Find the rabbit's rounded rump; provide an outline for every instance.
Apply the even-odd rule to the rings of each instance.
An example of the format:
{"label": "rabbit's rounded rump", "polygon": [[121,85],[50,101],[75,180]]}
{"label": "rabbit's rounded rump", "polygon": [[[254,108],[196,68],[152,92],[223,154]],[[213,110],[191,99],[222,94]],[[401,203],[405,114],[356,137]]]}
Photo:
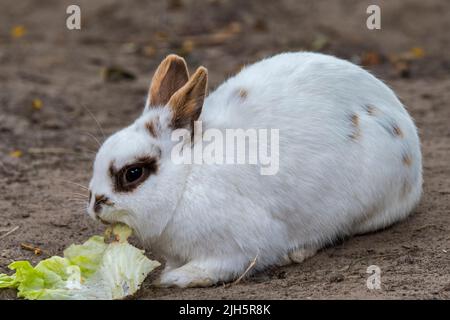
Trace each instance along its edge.
{"label": "rabbit's rounded rump", "polygon": [[[231,280],[243,273],[251,261],[256,261],[253,271],[272,265],[301,261],[336,239],[383,228],[407,216],[420,199],[422,184],[420,143],[414,123],[394,93],[383,83],[356,65],[330,56],[311,53],[284,53],[248,66],[205,98],[207,71],[201,67],[190,79],[183,60],[175,55],[166,58],[155,73],[145,112],[136,122],[109,138],[97,154],[91,186],[94,195],[101,195],[113,204],[99,208],[93,199],[90,204],[89,213],[107,221],[122,221],[132,226],[145,242],[167,259],[166,267],[158,283],[165,286],[196,286]],[[172,151],[177,142],[172,139],[175,129],[194,130],[197,119],[204,134],[211,128],[220,134],[232,129],[264,131],[268,133],[271,170],[262,173],[263,165],[259,158],[256,164],[199,163],[174,163]],[[141,168],[146,177],[129,191],[121,188],[121,181],[129,177],[127,169]],[[196,139],[182,147],[191,151],[199,144],[205,145],[205,139]],[[278,134],[269,136],[274,129]]]}

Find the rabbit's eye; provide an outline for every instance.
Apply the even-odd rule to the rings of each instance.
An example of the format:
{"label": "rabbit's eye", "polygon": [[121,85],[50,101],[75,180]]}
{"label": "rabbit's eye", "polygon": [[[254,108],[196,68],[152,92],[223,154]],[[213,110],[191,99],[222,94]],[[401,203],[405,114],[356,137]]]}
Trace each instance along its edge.
{"label": "rabbit's eye", "polygon": [[142,167],[133,167],[128,169],[127,169],[125,173],[125,178],[126,182],[130,183],[135,181],[139,179],[142,175],[144,170]]}
{"label": "rabbit's eye", "polygon": [[119,188],[125,191],[126,190],[134,189],[138,185],[144,181],[150,174],[150,171],[147,165],[141,164],[137,164],[124,168],[118,178],[118,184]]}
{"label": "rabbit's eye", "polygon": [[120,192],[128,192],[134,189],[142,183],[152,174],[156,172],[158,167],[157,162],[155,158],[147,157],[149,158],[144,158],[139,162],[125,167],[113,174],[115,177],[115,189]]}

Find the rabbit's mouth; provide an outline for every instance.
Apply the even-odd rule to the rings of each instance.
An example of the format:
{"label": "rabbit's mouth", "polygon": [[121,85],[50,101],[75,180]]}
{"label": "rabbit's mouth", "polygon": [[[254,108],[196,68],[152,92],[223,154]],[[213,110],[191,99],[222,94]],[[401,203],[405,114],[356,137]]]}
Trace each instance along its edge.
{"label": "rabbit's mouth", "polygon": [[108,221],[104,219],[99,216],[97,216],[97,220],[101,222],[101,223],[105,225],[110,225],[114,223],[112,222]]}
{"label": "rabbit's mouth", "polygon": [[97,219],[104,224],[108,224],[106,225],[113,224],[119,222],[124,222],[124,217],[128,216],[128,212],[124,210],[118,210],[114,208],[108,207],[103,209],[101,213],[97,215],[96,216]]}

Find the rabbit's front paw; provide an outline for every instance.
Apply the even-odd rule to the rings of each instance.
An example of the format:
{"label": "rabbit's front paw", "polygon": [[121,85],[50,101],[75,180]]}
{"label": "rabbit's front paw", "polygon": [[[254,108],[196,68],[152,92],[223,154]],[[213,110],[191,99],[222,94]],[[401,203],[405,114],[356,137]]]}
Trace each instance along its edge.
{"label": "rabbit's front paw", "polygon": [[182,288],[191,287],[205,287],[210,286],[214,284],[214,282],[208,274],[203,270],[191,265],[185,265],[181,267],[163,273],[160,278],[154,284],[160,287],[178,287]]}
{"label": "rabbit's front paw", "polygon": [[300,263],[309,258],[313,256],[317,253],[317,249],[313,248],[299,248],[289,253],[289,259],[294,263]]}

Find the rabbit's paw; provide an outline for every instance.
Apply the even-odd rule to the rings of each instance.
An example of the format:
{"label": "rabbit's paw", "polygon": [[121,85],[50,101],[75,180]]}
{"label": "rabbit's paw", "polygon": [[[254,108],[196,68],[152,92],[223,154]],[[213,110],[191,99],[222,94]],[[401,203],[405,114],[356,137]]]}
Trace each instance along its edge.
{"label": "rabbit's paw", "polygon": [[302,249],[297,249],[289,253],[289,257],[292,262],[296,263],[300,263],[316,254],[317,250],[318,249],[308,248],[300,248]]}
{"label": "rabbit's paw", "polygon": [[206,271],[192,265],[185,265],[181,267],[163,273],[160,278],[153,284],[159,287],[178,287],[182,288],[191,287],[205,287],[210,286],[214,284],[214,282],[211,278],[206,272]]}

